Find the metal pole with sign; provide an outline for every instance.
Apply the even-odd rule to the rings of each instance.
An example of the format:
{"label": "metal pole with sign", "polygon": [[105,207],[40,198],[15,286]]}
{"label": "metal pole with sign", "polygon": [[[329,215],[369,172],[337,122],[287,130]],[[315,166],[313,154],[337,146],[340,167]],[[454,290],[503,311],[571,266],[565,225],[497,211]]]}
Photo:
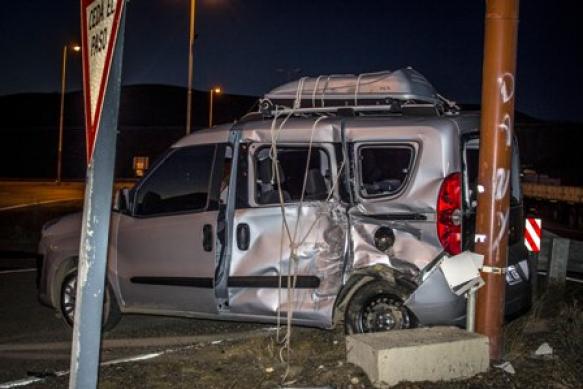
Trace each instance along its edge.
{"label": "metal pole with sign", "polygon": [[81,0],[82,51],[83,61],[83,84],[85,104],[87,150],[88,163],[79,257],[73,337],[72,342],[70,388],[95,388],[97,385],[100,349],[102,314],[104,291],[107,286],[105,280],[114,170],[121,77],[123,42],[125,19],[125,0]]}

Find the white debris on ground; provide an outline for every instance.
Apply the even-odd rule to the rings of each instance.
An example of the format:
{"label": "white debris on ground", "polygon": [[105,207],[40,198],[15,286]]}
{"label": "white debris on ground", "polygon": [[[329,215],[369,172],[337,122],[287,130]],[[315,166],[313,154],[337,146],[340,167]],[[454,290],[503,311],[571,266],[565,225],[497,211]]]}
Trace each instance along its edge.
{"label": "white debris on ground", "polygon": [[553,354],[553,348],[546,342],[545,342],[541,344],[535,352],[535,355],[538,356],[552,356]]}
{"label": "white debris on ground", "polygon": [[514,375],[516,372],[512,364],[508,361],[507,361],[497,365],[494,365],[494,367],[502,369],[505,372],[509,374]]}

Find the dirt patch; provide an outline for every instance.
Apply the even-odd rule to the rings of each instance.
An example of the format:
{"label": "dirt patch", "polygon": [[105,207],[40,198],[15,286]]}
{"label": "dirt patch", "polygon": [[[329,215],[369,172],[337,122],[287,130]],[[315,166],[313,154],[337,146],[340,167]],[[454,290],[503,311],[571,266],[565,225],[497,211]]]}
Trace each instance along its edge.
{"label": "dirt patch", "polygon": [[[254,335],[244,339],[202,343],[169,351],[162,356],[147,361],[103,367],[100,371],[100,388],[118,388],[122,387],[143,388],[272,388],[281,387],[288,367],[279,357],[281,347],[276,341],[275,331],[264,330],[264,335]],[[371,386],[368,379],[360,369],[345,362],[345,345],[343,332],[294,327],[293,332],[292,355],[284,386],[293,387],[349,387],[362,388]],[[66,386],[68,377],[50,379],[32,387],[55,388]]]}
{"label": "dirt patch", "polygon": [[[255,338],[192,349],[171,354],[163,361],[149,366],[146,379],[141,383],[145,386],[164,387],[213,388],[278,388],[286,371],[286,366],[279,358],[279,347],[273,335],[265,338]],[[296,387],[330,385],[334,387],[345,386],[355,379],[368,384],[367,379],[359,369],[344,362],[344,346],[343,335],[331,332],[297,329],[296,339],[293,356],[285,382]],[[104,374],[102,378],[103,388],[113,388],[124,382],[125,377],[120,377],[116,374],[110,375]]]}

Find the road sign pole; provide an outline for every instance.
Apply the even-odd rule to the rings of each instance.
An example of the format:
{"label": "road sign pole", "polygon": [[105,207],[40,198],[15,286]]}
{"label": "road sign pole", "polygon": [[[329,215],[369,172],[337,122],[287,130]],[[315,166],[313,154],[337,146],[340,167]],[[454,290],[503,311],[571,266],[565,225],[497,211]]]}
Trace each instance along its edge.
{"label": "road sign pole", "polygon": [[[96,388],[98,379],[103,299],[106,286],[105,279],[107,263],[109,228],[111,210],[120,94],[125,20],[125,13],[123,5],[118,34],[112,54],[111,67],[104,92],[103,109],[99,123],[93,152],[88,165],[81,236],[73,336],[72,342],[70,388]],[[87,46],[83,50],[91,50]]]}

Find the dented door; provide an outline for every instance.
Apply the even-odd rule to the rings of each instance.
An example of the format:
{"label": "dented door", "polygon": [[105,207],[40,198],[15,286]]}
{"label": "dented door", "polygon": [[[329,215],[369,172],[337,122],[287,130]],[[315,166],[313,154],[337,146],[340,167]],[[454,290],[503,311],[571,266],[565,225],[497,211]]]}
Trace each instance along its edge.
{"label": "dented door", "polygon": [[[439,254],[441,250],[435,235],[435,209],[431,204],[423,203],[421,195],[415,199],[417,181],[423,173],[416,171],[421,157],[421,146],[413,140],[409,141],[394,142],[381,140],[372,142],[357,142],[352,145],[353,170],[353,179],[356,204],[350,211],[351,231],[354,252],[352,265],[354,269],[364,268],[377,264],[386,266],[412,278],[433,259]],[[390,245],[381,249],[375,242],[375,236],[384,231],[388,231]]]}
{"label": "dented door", "polygon": [[[300,202],[308,151],[308,144],[278,144],[278,173],[274,171],[270,144],[253,143],[249,146],[247,159],[248,179],[248,206],[236,208],[233,225],[232,252],[229,273],[229,304],[231,313],[256,317],[273,318],[279,313],[284,321],[288,311],[293,311],[294,321],[323,327],[331,326],[333,305],[340,286],[347,244],[347,223],[345,209],[337,199],[336,192],[329,195],[338,168],[332,144],[314,144],[311,153],[302,206]],[[283,212],[280,203],[282,199],[284,203]],[[279,174],[279,179],[273,174]]]}

